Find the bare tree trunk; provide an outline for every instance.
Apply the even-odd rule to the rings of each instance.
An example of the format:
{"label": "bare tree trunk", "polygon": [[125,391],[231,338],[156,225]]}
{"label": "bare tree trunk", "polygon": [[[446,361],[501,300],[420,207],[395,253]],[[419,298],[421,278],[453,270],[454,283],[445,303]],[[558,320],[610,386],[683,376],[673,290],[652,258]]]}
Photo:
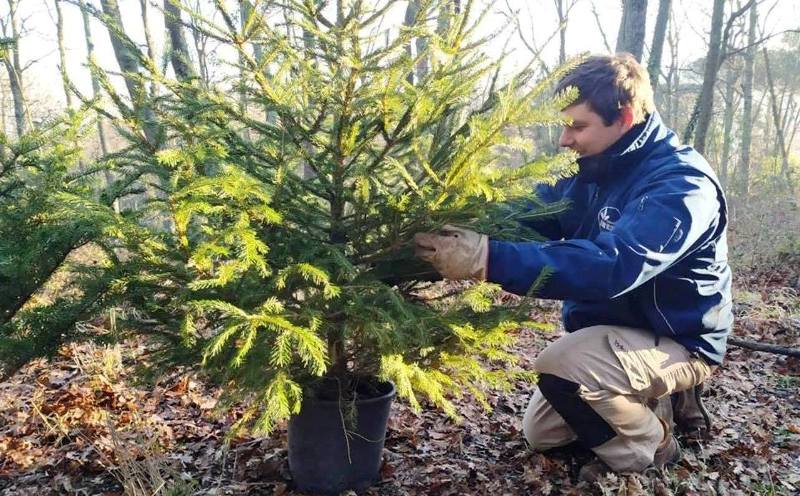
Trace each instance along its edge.
{"label": "bare tree trunk", "polygon": [[[255,11],[251,0],[240,0],[240,5],[243,18],[243,26],[249,26],[246,33],[242,33],[245,39],[250,39],[255,36],[257,38],[265,23],[261,12]],[[252,41],[253,51],[256,62],[262,66],[261,71],[265,78],[269,81],[272,77],[268,65],[264,63],[264,54],[263,45],[257,39]],[[277,116],[275,112],[271,110],[269,105],[265,104],[263,109],[266,122],[273,123],[277,121]],[[313,46],[313,40],[310,33],[303,29],[303,39],[304,47],[309,41]],[[313,60],[313,50],[309,49],[307,53],[308,60]]]}
{"label": "bare tree trunk", "polygon": [[170,52],[170,59],[177,79],[181,81],[186,81],[197,77],[196,72],[191,62],[188,45],[185,38],[181,21],[181,12],[176,2],[180,0],[164,0],[164,21],[166,30],[169,36],[171,49]]}
{"label": "bare tree trunk", "polygon": [[798,128],[800,125],[800,113],[798,110],[797,104],[792,100],[789,102],[792,107],[792,115],[790,119],[789,119],[785,128],[787,130],[791,129],[786,145],[788,150],[792,149],[793,144]]}
{"label": "bare tree trunk", "polygon": [[[94,61],[94,45],[91,32],[89,15],[84,0],[79,0],[79,6],[81,11],[87,52],[87,61],[90,68]],[[100,151],[103,156],[107,155],[109,151],[105,134],[102,115],[97,115],[97,124],[98,138],[100,146]],[[100,94],[100,84],[95,72],[91,70],[92,97],[97,98]],[[107,168],[104,172],[104,178],[107,186],[112,184],[113,180],[112,174]],[[113,207],[116,213],[120,213],[120,204],[119,199],[115,199],[113,203]]]}
{"label": "bare tree trunk", "polygon": [[[7,124],[6,105],[7,97],[5,84],[0,79],[0,133],[5,134],[7,131]],[[0,146],[0,152],[4,149]]]}
{"label": "bare tree trunk", "polygon": [[750,157],[752,137],[752,129],[754,66],[757,23],[757,3],[751,5],[748,36],[748,47],[745,54],[742,87],[743,110],[741,124],[742,133],[741,140],[741,158],[739,164],[739,169],[736,192],[740,203],[746,204],[748,200],[749,190]]}
{"label": "bare tree trunk", "polygon": [[[145,86],[139,78],[140,67],[137,58],[132,52],[134,48],[129,46],[123,38],[112,29],[108,29],[113,50],[118,63],[123,74],[123,78],[131,100],[133,108],[141,123],[147,142],[154,148],[158,148],[159,134],[158,127]],[[123,30],[123,24],[117,0],[100,0],[103,11],[110,21],[115,24],[119,30]]]}
{"label": "bare tree trunk", "polygon": [[563,64],[566,59],[566,51],[565,47],[566,41],[566,35],[567,23],[565,9],[564,0],[554,0],[559,22],[559,65]]}
{"label": "bare tree trunk", "polygon": [[[210,84],[210,75],[208,67],[207,52],[208,36],[195,26],[195,19],[190,19],[189,21],[193,44],[197,55],[197,67],[199,72],[199,76],[202,81],[204,86],[208,87]],[[199,10],[199,6],[196,2],[194,5],[194,10]],[[171,2],[178,0],[167,0]]]}
{"label": "bare tree trunk", "polygon": [[[419,8],[419,0],[408,0],[408,2],[404,18],[404,25],[408,26],[413,25],[418,14]],[[414,51],[410,42],[406,47],[406,53],[413,61]],[[405,77],[410,84],[414,84],[415,78],[414,70]]]}
{"label": "bare tree trunk", "polygon": [[780,109],[777,102],[767,48],[763,48],[763,54],[765,65],[765,70],[772,108],[773,121],[775,128],[777,143],[781,156],[782,162],[781,169],[781,173],[790,189],[792,186],[792,179],[790,175],[788,156],[785,144],[784,131],[781,124],[780,113]]}
{"label": "bare tree trunk", "polygon": [[[7,98],[5,85],[0,80],[0,134],[5,135],[7,131],[6,100]],[[0,162],[5,161],[6,155],[6,147],[0,144]],[[4,171],[0,168],[0,174]]]}
{"label": "bare tree trunk", "polygon": [[678,90],[680,81],[678,67],[678,36],[676,23],[674,21],[674,17],[671,13],[672,21],[668,26],[667,40],[669,45],[671,58],[669,70],[667,76],[667,91],[664,100],[666,102],[667,114],[666,120],[673,129],[678,129],[678,118],[677,120],[679,102],[678,95]]}
{"label": "bare tree trunk", "polygon": [[[415,39],[416,55],[418,58],[417,64],[415,69],[416,73],[416,79],[418,83],[426,76],[429,71],[429,62],[427,53],[428,45],[427,39],[423,37],[418,37]],[[417,10],[420,6],[419,0],[414,0],[417,5]]]}
{"label": "bare tree trunk", "polygon": [[661,68],[661,61],[664,42],[670,15],[671,5],[671,0],[660,0],[658,12],[656,20],[648,65],[651,86],[655,97],[656,96]]}
{"label": "bare tree trunk", "polygon": [[[12,95],[17,136],[24,134],[29,123],[30,118],[27,112],[27,107],[24,95],[24,88],[21,63],[20,62],[19,52],[20,36],[17,13],[17,9],[19,4],[18,0],[7,0],[9,8],[9,23],[11,39],[13,40],[13,46],[7,50],[3,60],[9,79],[9,87]],[[3,34],[7,36],[6,29],[6,25],[3,24]]]}
{"label": "bare tree trunk", "polygon": [[623,0],[623,12],[618,33],[616,48],[616,52],[630,52],[637,60],[641,62],[643,51],[646,22],[647,0]]}
{"label": "bare tree trunk", "polygon": [[64,40],[63,17],[61,6],[61,0],[54,0],[55,7],[57,18],[57,38],[60,62],[59,70],[60,70],[65,96],[66,105],[68,109],[72,109],[72,95],[69,86],[69,79],[66,67],[66,56]]}
{"label": "bare tree trunk", "polygon": [[592,13],[595,19],[596,26],[601,35],[602,41],[603,39],[603,44],[607,52],[609,53],[613,52],[611,48],[601,22],[600,17],[597,11],[597,8],[593,0],[590,5]]}
{"label": "bare tree trunk", "polygon": [[[81,10],[84,30],[85,40],[87,51],[87,60],[90,66],[94,61],[94,45],[91,32],[89,15],[84,0],[80,0],[79,6]],[[102,154],[105,155],[108,153],[108,149],[102,121],[102,116],[98,116],[97,124],[98,132],[98,136]],[[92,70],[91,75],[92,90],[93,92],[93,98],[97,97],[100,93],[100,84],[98,79]],[[110,173],[106,170],[106,178],[109,183],[111,182]]]}
{"label": "bare tree trunk", "polygon": [[[238,87],[239,93],[239,109],[242,115],[247,115],[248,111],[247,82],[245,56],[240,51],[239,55],[240,75]],[[247,21],[250,3],[245,0],[239,0],[240,19],[239,28],[240,33],[243,33]],[[249,141],[251,138],[249,127],[245,127],[240,131],[244,139]]]}
{"label": "bare tree trunk", "polygon": [[735,101],[735,84],[737,79],[738,73],[733,66],[729,64],[725,82],[724,100],[725,106],[723,124],[723,137],[722,154],[719,166],[719,178],[722,185],[727,187],[728,181],[728,172],[732,170],[729,166],[732,137],[732,130],[735,111],[736,107]]}
{"label": "bare tree trunk", "polygon": [[451,1],[444,2],[437,17],[437,34],[442,35],[446,34],[451,26],[453,18],[460,13],[460,0],[449,0]]}
{"label": "bare tree trunk", "polygon": [[[140,6],[145,38],[148,56],[154,65],[157,63],[156,52],[155,47],[150,30],[147,0],[140,0]],[[153,100],[158,96],[158,89],[157,85],[154,81],[150,81],[150,95]]]}
{"label": "bare tree trunk", "polygon": [[16,128],[16,133],[18,137],[25,133],[27,120],[26,109],[23,93],[22,84],[20,76],[14,67],[13,63],[8,58],[4,58],[3,61],[7,71],[9,79],[9,86],[11,91],[14,108],[14,113]]}
{"label": "bare tree trunk", "polygon": [[697,122],[694,140],[694,148],[701,153],[705,151],[707,135],[713,111],[714,89],[719,68],[719,61],[725,0],[714,0],[709,45],[705,63],[703,83],[697,111]]}
{"label": "bare tree trunk", "polygon": [[788,83],[784,82],[783,90],[781,96],[779,107],[781,109],[781,127],[783,131],[785,143],[785,147],[788,153],[792,148],[792,144],[794,136],[794,132],[796,129],[795,125],[797,114],[797,104],[795,100],[795,93]]}

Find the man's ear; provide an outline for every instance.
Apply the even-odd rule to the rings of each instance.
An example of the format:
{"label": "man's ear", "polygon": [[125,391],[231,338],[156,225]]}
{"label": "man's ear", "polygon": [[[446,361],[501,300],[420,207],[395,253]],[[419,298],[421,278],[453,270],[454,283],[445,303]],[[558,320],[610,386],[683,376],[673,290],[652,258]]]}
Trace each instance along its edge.
{"label": "man's ear", "polygon": [[624,131],[628,132],[627,131],[633,127],[633,111],[631,107],[626,105],[626,106],[621,107],[619,117],[620,122]]}

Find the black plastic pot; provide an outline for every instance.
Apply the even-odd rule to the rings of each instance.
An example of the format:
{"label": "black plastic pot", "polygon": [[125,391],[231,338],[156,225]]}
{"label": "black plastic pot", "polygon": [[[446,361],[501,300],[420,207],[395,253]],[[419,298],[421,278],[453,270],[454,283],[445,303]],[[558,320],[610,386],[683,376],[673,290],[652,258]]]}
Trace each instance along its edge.
{"label": "black plastic pot", "polygon": [[317,397],[304,397],[301,412],[289,420],[289,443],[288,454],[290,471],[298,489],[306,493],[330,495],[336,495],[345,490],[363,490],[376,482],[381,464],[390,406],[395,393],[394,384],[381,382],[377,387],[378,396],[366,398],[360,397],[355,402],[355,425],[347,425],[348,413],[352,413],[353,403],[336,399],[321,399]]}

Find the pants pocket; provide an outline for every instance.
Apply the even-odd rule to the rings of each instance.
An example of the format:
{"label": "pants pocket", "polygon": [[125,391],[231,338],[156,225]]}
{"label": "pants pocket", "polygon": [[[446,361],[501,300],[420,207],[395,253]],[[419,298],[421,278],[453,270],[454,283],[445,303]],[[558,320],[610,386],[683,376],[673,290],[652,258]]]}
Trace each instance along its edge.
{"label": "pants pocket", "polygon": [[656,363],[664,357],[658,357],[659,351],[652,346],[649,348],[642,346],[642,343],[635,343],[620,332],[612,331],[608,335],[608,341],[611,348],[626,374],[633,391],[644,395],[653,388],[654,371],[649,364]]}
{"label": "pants pocket", "polygon": [[681,361],[672,364],[658,373],[654,382],[658,382],[661,390],[662,389],[670,393],[683,391],[691,388],[703,382],[710,375],[713,370],[705,361],[700,358],[690,356],[689,360],[685,362]]}
{"label": "pants pocket", "polygon": [[645,398],[659,398],[677,391],[688,389],[704,381],[712,371],[711,367],[703,360],[694,356],[680,344],[667,338],[661,338],[659,347],[655,346],[654,337],[649,333],[627,331],[623,332],[611,331],[608,336],[609,344],[625,372],[633,390]]}

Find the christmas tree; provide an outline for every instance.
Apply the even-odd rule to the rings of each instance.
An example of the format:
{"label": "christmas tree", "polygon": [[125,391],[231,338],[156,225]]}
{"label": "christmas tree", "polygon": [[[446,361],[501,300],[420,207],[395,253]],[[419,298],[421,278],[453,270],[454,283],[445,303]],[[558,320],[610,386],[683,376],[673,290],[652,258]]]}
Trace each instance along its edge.
{"label": "christmas tree", "polygon": [[[414,258],[410,240],[416,232],[435,230],[446,224],[459,224],[504,239],[535,239],[525,220],[552,212],[539,209],[531,196],[534,183],[554,180],[570,170],[570,156],[528,159],[535,151],[512,130],[560,123],[559,111],[573,95],[550,98],[548,92],[560,71],[535,84],[527,67],[509,79],[501,77],[501,63],[484,54],[489,39],[477,36],[485,12],[473,12],[473,1],[420,0],[401,26],[389,26],[397,13],[397,2],[337,2],[335,8],[310,0],[288,3],[279,24],[245,2],[237,14],[216,1],[214,18],[170,2],[236,60],[227,79],[213,85],[174,63],[176,77],[163,73],[109,17],[99,15],[144,70],[134,77],[163,90],[157,99],[127,103],[100,69],[94,68],[116,108],[105,110],[97,100],[88,103],[111,118],[129,146],[97,161],[97,170],[112,168],[115,180],[101,195],[100,205],[131,194],[148,193],[142,207],[122,211],[109,258],[115,274],[107,290],[139,318],[125,328],[161,337],[163,356],[202,366],[222,383],[230,401],[246,400],[248,407],[238,426],[267,432],[301,408],[304,391],[321,377],[336,377],[350,399],[353,385],[367,377],[393,381],[400,396],[419,409],[421,397],[457,418],[451,399],[467,393],[484,404],[487,388],[507,388],[530,373],[515,367],[513,348],[516,330],[529,323],[530,300],[516,299],[499,304],[501,289],[494,284],[439,284],[432,268]],[[515,167],[508,167],[511,156],[527,158]]]}
{"label": "christmas tree", "polygon": [[[92,170],[83,170],[78,166],[82,151],[80,145],[89,128],[85,110],[45,123],[14,140],[0,133],[0,278],[0,363],[3,375],[11,374],[22,364],[34,357],[53,354],[64,342],[88,337],[75,327],[77,321],[89,319],[115,303],[111,286],[122,266],[113,262],[120,235],[135,240],[138,232],[145,238],[149,233],[117,215],[111,207],[98,201],[97,186]],[[85,256],[91,250],[92,257]]]}

